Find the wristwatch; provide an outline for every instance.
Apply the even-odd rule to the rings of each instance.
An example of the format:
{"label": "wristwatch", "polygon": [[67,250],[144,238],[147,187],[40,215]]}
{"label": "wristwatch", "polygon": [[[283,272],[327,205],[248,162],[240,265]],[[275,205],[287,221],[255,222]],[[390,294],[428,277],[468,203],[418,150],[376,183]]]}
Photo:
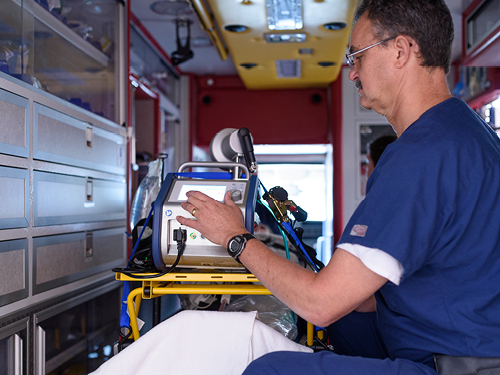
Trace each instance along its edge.
{"label": "wristwatch", "polygon": [[240,258],[239,257],[243,251],[247,242],[251,239],[255,238],[252,234],[248,233],[238,235],[231,238],[228,243],[227,248],[228,253],[236,260],[241,263],[238,258]]}

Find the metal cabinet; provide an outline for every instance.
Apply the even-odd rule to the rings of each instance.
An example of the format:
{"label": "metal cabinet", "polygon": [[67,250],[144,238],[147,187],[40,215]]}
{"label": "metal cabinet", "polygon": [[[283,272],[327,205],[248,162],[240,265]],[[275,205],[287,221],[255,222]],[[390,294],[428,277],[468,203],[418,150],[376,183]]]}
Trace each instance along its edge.
{"label": "metal cabinet", "polygon": [[[0,75],[0,104],[5,110],[0,120],[0,203],[2,208],[0,215],[0,319],[18,308],[74,290],[76,282],[100,274],[99,278],[112,281],[111,268],[123,264],[126,259],[126,242],[124,234],[126,225],[127,195],[125,146],[127,133],[124,128],[40,91]],[[59,287],[59,292],[45,293]],[[79,287],[85,286],[85,281],[80,281]]]}
{"label": "metal cabinet", "polygon": [[41,160],[99,170],[112,173],[125,174],[126,157],[124,141],[123,137],[100,128],[89,122],[84,121],[34,102],[34,158]]}
{"label": "metal cabinet", "polygon": [[125,46],[125,39],[123,31],[124,19],[124,3],[113,0],[88,1],[72,0],[58,1],[36,0],[0,0],[0,23],[3,37],[0,41],[0,71],[60,98],[115,122],[119,121],[120,100],[124,87],[119,75],[125,63],[119,56],[124,56]]}
{"label": "metal cabinet", "polygon": [[[127,170],[127,131],[122,125],[125,120],[125,89],[126,79],[120,55],[124,56],[124,3],[113,0],[99,1],[103,14],[94,14],[99,10],[89,2],[74,0],[55,2],[28,0],[0,0],[0,22],[3,37],[0,41],[0,233],[0,374],[42,374],[67,368],[73,363],[95,363],[93,370],[112,352],[99,348],[99,361],[89,360],[90,351],[105,342],[108,347],[115,338],[119,307],[119,285],[110,269],[126,264]],[[77,316],[70,312],[75,308],[84,313],[82,336],[76,341],[64,341],[62,335],[67,319]],[[98,299],[108,307],[96,309],[106,316],[88,317]],[[93,36],[81,35],[76,26],[78,22],[94,29]],[[64,7],[66,19],[54,10],[56,6]],[[107,326],[101,328],[97,323],[102,317]],[[61,326],[59,331],[51,329],[51,325]],[[114,289],[113,298],[107,293]]]}

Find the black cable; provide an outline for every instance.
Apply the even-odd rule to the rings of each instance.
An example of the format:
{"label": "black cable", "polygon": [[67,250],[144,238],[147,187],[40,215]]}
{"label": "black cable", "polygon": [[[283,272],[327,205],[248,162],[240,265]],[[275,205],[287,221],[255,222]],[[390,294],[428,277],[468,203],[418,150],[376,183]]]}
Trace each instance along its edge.
{"label": "black cable", "polygon": [[113,269],[113,272],[119,272],[125,274],[131,278],[140,280],[145,279],[150,279],[162,276],[171,272],[177,266],[184,251],[185,247],[185,242],[187,238],[187,230],[180,228],[178,229],[174,229],[174,239],[177,243],[177,247],[178,253],[175,262],[166,270],[162,272],[151,275],[137,275],[137,273],[150,273],[157,272],[157,268],[148,268],[134,265],[134,267],[130,267],[125,269],[121,268],[117,268]]}
{"label": "black cable", "polygon": [[325,339],[327,342],[326,344],[318,337],[317,332],[315,333],[314,338],[314,342],[319,343],[324,349],[325,350],[329,351],[334,352],[334,348],[331,344],[330,346],[329,343],[328,334],[326,330],[323,330],[323,331],[325,335],[324,341]]}

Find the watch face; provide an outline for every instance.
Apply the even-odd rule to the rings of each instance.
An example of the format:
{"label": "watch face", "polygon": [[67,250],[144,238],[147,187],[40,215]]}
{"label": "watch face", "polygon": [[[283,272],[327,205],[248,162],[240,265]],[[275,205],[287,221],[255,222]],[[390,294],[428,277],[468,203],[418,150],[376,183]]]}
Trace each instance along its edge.
{"label": "watch face", "polygon": [[239,250],[241,246],[241,242],[240,244],[239,238],[235,238],[230,242],[230,246],[229,246],[231,251],[235,252]]}
{"label": "watch face", "polygon": [[227,250],[230,255],[239,262],[239,256],[245,247],[246,242],[250,239],[255,237],[248,233],[246,234],[239,235],[234,237],[229,241]]}

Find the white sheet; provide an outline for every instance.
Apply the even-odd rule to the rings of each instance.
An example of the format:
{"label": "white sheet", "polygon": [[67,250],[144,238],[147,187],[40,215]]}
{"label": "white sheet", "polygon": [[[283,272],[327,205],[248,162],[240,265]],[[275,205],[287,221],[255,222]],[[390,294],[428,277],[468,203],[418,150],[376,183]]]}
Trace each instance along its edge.
{"label": "white sheet", "polygon": [[112,357],[91,375],[154,375],[158,374],[181,375],[197,374],[212,375],[240,375],[251,361],[269,352],[282,350],[308,352],[312,352],[311,349],[295,343],[256,319],[256,312],[223,312],[186,310],[164,321],[117,355]]}

